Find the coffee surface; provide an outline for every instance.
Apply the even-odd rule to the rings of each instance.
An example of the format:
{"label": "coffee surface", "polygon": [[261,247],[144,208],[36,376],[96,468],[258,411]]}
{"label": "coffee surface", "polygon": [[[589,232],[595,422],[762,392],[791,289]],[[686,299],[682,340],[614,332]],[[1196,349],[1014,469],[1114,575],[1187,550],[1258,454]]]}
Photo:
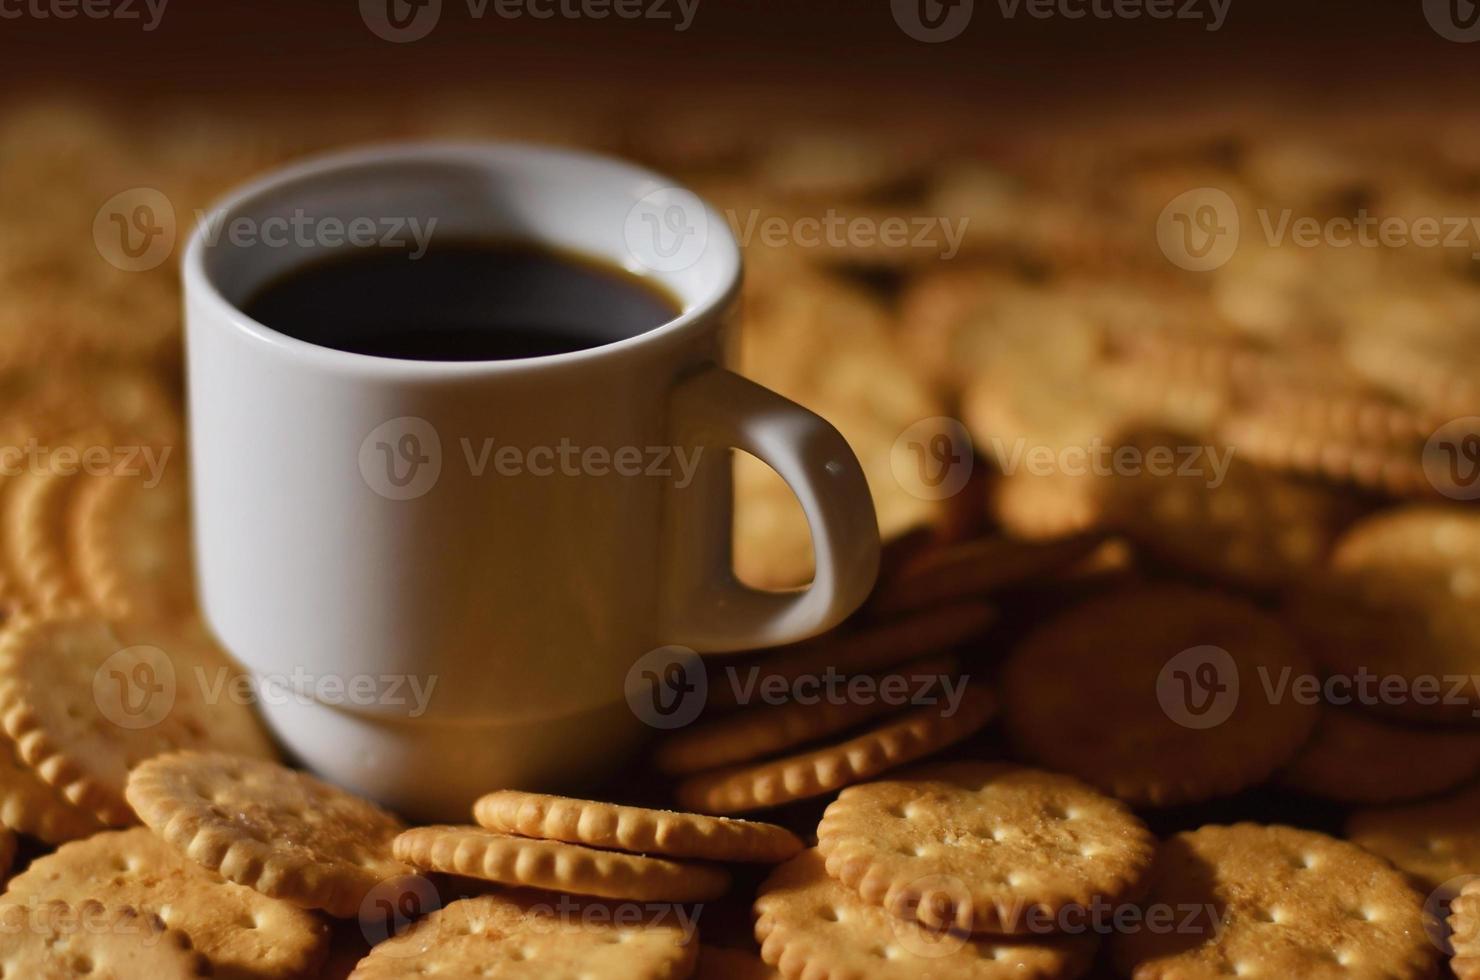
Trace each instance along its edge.
{"label": "coffee surface", "polygon": [[601,261],[532,244],[489,240],[459,239],[431,243],[423,253],[378,247],[352,249],[299,267],[263,285],[242,305],[245,313],[273,330],[323,347],[386,358],[441,361],[473,361],[515,359],[573,352],[622,340],[664,324],[680,313],[679,303],[658,284]]}

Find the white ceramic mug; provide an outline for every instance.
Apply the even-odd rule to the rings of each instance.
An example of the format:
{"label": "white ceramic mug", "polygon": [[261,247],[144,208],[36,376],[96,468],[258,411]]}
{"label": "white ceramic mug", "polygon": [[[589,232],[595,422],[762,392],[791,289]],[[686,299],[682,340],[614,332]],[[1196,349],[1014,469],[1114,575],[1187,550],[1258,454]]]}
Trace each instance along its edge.
{"label": "white ceramic mug", "polygon": [[[625,756],[645,734],[623,691],[634,662],[666,644],[723,652],[801,640],[835,625],[864,599],[878,570],[878,531],[864,476],[845,442],[828,422],[724,367],[742,267],[737,246],[720,216],[666,179],[621,161],[519,145],[383,146],[314,160],[260,179],[217,206],[195,231],[184,259],[197,561],[204,613],[221,640],[262,683],[263,712],[288,748],[313,770],[418,817],[467,820],[467,804],[480,792],[502,787],[567,788]],[[379,358],[321,347],[278,333],[242,313],[242,305],[264,282],[325,255],[359,226],[360,244],[389,242],[396,226],[452,237],[517,238],[576,251],[656,278],[682,305],[672,322],[616,342],[570,353],[505,361],[447,362]],[[736,581],[731,562],[730,449],[749,451],[776,469],[794,490],[809,519],[818,571],[809,588],[789,593],[758,592]]]}

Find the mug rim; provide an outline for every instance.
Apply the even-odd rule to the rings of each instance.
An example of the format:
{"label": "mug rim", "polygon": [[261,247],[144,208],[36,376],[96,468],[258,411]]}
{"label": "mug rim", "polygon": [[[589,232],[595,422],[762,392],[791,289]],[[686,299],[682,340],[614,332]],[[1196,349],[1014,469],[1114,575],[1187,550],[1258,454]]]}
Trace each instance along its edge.
{"label": "mug rim", "polygon": [[721,281],[704,297],[661,324],[631,336],[574,351],[519,358],[462,361],[391,358],[323,346],[283,333],[253,318],[223,294],[206,267],[206,255],[214,246],[206,240],[209,228],[220,227],[249,208],[254,202],[302,181],[368,165],[407,163],[534,163],[541,159],[558,158],[661,188],[688,191],[682,182],[608,154],[516,141],[381,141],[313,156],[266,172],[226,193],[204,211],[190,235],[181,264],[184,303],[203,302],[213,322],[318,368],[397,378],[472,377],[568,367],[605,357],[622,355],[681,338],[711,323],[738,296],[743,275],[742,254],[729,226],[709,201],[700,198],[711,233],[708,242],[723,249]]}

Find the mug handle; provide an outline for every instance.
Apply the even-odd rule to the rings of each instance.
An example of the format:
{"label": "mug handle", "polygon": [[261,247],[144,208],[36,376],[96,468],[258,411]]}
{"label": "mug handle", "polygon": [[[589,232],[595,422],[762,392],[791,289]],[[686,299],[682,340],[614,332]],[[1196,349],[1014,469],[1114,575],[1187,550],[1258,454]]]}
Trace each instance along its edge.
{"label": "mug handle", "polygon": [[[700,453],[691,483],[683,489],[671,485],[664,523],[666,592],[663,620],[665,642],[716,653],[775,646],[803,640],[839,623],[868,597],[879,568],[880,543],[874,505],[859,462],[839,432],[824,419],[764,387],[721,367],[710,367],[680,383],[670,401],[670,427],[676,445]],[[767,591],[744,586],[734,574],[732,560],[733,491],[729,450],[745,450],[771,467],[785,480],[802,505],[810,529],[816,569],[812,584],[799,590]]]}

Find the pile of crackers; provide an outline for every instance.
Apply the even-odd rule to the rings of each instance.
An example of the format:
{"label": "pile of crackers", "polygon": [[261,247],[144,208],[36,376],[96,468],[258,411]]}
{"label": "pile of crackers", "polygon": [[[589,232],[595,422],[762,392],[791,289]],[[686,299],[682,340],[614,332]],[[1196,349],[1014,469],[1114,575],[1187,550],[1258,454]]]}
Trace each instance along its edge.
{"label": "pile of crackers", "polygon": [[[963,977],[1480,976],[1480,510],[1480,283],[1471,249],[1418,243],[1421,224],[1480,213],[1480,147],[1473,119],[1413,113],[1303,118],[1274,110],[1017,126],[1009,137],[967,120],[807,120],[746,104],[625,114],[598,107],[554,113],[483,97],[361,117],[162,107],[142,118],[76,101],[15,102],[0,119],[0,448],[0,729],[0,854],[12,873],[0,902],[0,967],[6,976],[442,977]],[[139,186],[164,194],[182,240],[196,210],[243,178],[301,155],[370,138],[526,138],[619,153],[671,172],[714,202],[742,237],[748,268],[739,363],[745,372],[833,421],[864,464],[886,543],[881,581],[865,607],[835,632],[795,647],[710,660],[705,708],[587,801],[489,787],[462,826],[418,827],[284,763],[248,700],[220,696],[240,675],[200,623],[192,589],[175,263],[128,271],[107,260],[92,232],[102,202]],[[774,473],[737,459],[736,571],[756,585],[794,587],[812,571],[805,518]],[[1190,231],[1238,236],[1221,261],[1200,265],[1177,248],[1178,207]],[[1386,239],[1343,242],[1342,227],[1369,219],[1396,221]],[[858,233],[899,219],[913,232],[903,246]],[[809,232],[828,219],[846,233],[818,244]]]}

